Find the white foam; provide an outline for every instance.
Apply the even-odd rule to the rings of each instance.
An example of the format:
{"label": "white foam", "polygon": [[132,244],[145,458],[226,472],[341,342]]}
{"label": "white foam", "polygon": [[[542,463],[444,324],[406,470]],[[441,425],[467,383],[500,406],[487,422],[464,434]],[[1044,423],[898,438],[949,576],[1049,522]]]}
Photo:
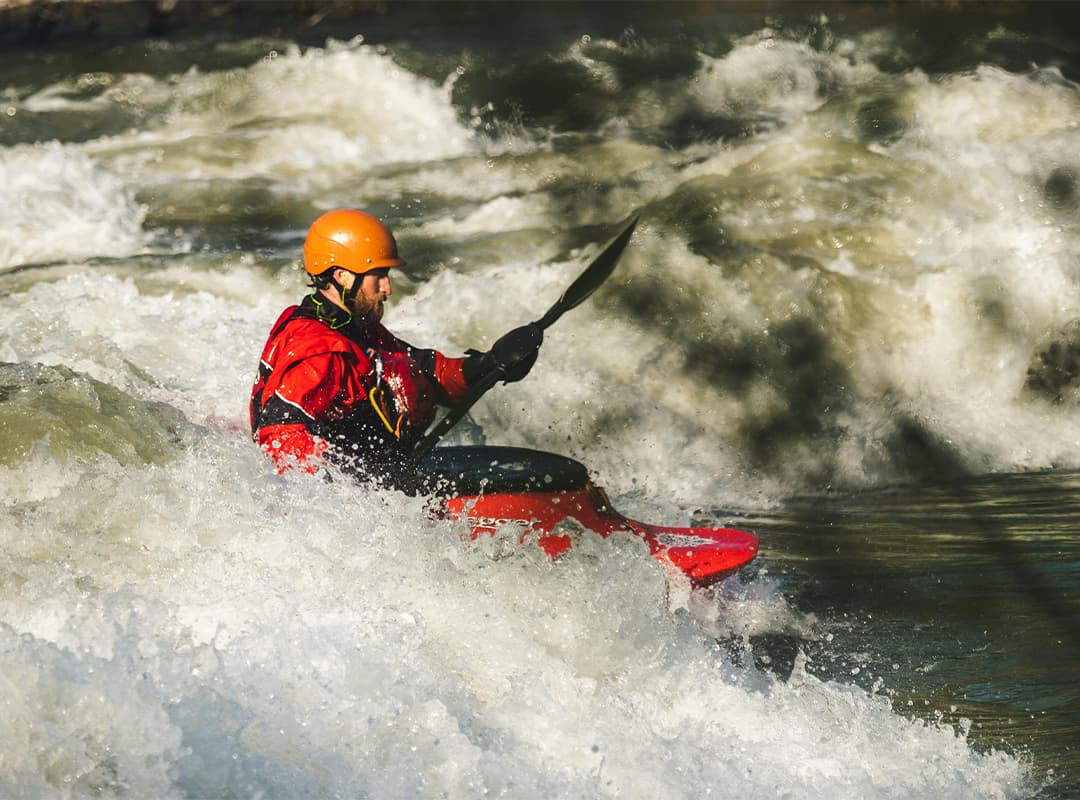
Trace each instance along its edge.
{"label": "white foam", "polygon": [[129,256],[143,249],[148,241],[141,228],[146,209],[135,201],[133,190],[114,172],[75,147],[54,142],[0,149],[0,183],[4,188],[4,202],[0,204],[0,270],[26,264],[103,257]]}
{"label": "white foam", "polygon": [[[0,321],[0,335],[6,360],[66,366],[144,399],[167,402],[195,421],[239,430],[246,426],[247,400],[263,342],[275,317],[290,299],[294,303],[300,293],[274,292],[272,283],[242,265],[233,265],[226,274],[207,276],[206,282],[216,287],[216,294],[187,288],[193,274],[182,269],[173,272],[155,289],[141,292],[133,279],[122,279],[107,273],[75,273],[54,283],[41,283],[8,299],[8,309]],[[57,307],[68,312],[43,320],[40,309]],[[250,287],[256,284],[263,288],[254,307],[249,303]],[[225,299],[229,291],[244,299]]]}
{"label": "white foam", "polygon": [[767,29],[743,39],[728,53],[721,57],[701,56],[702,68],[694,83],[693,96],[703,109],[734,118],[773,117],[786,121],[794,121],[822,105],[833,89],[831,83],[846,85],[856,84],[873,78],[877,71],[867,63],[854,58],[842,47],[835,53],[817,51],[807,43],[782,39]]}
{"label": "white foam", "polygon": [[273,51],[252,67],[205,74],[194,68],[172,80],[161,82],[169,87],[170,104],[147,128],[95,141],[90,148],[146,181],[259,177],[285,184],[324,188],[335,185],[346,171],[364,171],[379,164],[447,159],[468,154],[476,149],[471,130],[460,122],[450,99],[451,81],[438,85],[397,65],[391,56],[367,46],[359,39],[346,43],[331,42],[324,48],[289,47],[284,53]]}
{"label": "white foam", "polygon": [[950,76],[942,81],[919,80],[913,74],[911,99],[915,121],[927,135],[940,142],[963,142],[969,151],[973,142],[982,142],[998,146],[1039,136],[1062,129],[1075,130],[1080,108],[1080,98],[1076,85],[1064,79],[1056,68],[1016,75],[996,67],[983,65],[970,73]]}
{"label": "white foam", "polygon": [[[1022,759],[973,750],[962,730],[906,719],[881,695],[817,679],[802,658],[787,682],[735,661],[711,639],[773,632],[812,638],[817,622],[794,611],[768,576],[709,598],[670,591],[662,570],[635,540],[582,536],[558,564],[511,532],[469,543],[458,525],[430,519],[421,501],[295,474],[278,476],[247,438],[245,414],[258,354],[273,318],[304,291],[295,275],[272,280],[247,255],[210,265],[193,256],[160,265],[52,272],[0,298],[0,359],[64,365],[126,393],[137,411],[107,410],[156,440],[157,458],[120,458],[42,437],[0,468],[0,622],[0,696],[13,724],[0,726],[0,794],[18,796],[560,796],[1019,797],[1031,791]],[[279,54],[247,70],[119,81],[152,109],[146,129],[80,145],[0,150],[0,163],[38,204],[27,240],[0,232],[7,266],[35,261],[139,252],[142,216],[126,184],[262,177],[317,204],[348,192],[439,191],[466,201],[455,224],[446,217],[411,229],[417,236],[475,236],[555,223],[549,186],[582,175],[636,175],[634,182],[581,207],[581,224],[598,222],[691,185],[752,252],[747,263],[710,261],[688,242],[678,222],[643,224],[610,287],[663,273],[682,296],[708,301],[688,325],[714,343],[767,340],[774,325],[802,316],[829,323],[829,342],[853,376],[856,404],[830,420],[847,434],[825,454],[798,440],[772,474],[743,463],[738,431],[785,399],[760,376],[743,396],[683,371],[683,353],[599,294],[552,327],[531,378],[491,393],[475,411],[490,441],[538,446],[583,457],[625,511],[655,522],[679,522],[697,504],[768,505],[826,456],[837,458],[857,481],[895,410],[916,414],[975,464],[1008,469],[1076,457],[1080,435],[1068,412],[1017,398],[1033,340],[1080,308],[1069,276],[1077,240],[1069,224],[1030,211],[1030,186],[1072,139],[1067,93],[987,71],[932,87],[909,75],[911,126],[891,145],[841,140],[840,114],[822,106],[821,77],[854,85],[875,73],[857,60],[762,36],[711,62],[671,107],[693,100],[712,112],[766,116],[788,126],[739,149],[674,154],[614,141],[579,153],[521,152],[487,161],[449,103],[449,88],[400,70],[389,56],[357,43]],[[460,353],[540,314],[580,272],[582,260],[559,261],[527,242],[497,267],[442,271],[391,305],[388,325],[414,343]],[[982,287],[1012,310],[1011,327],[995,330],[972,304]],[[33,97],[36,110],[81,110],[64,86]],[[48,252],[46,223],[58,217],[73,252]],[[188,422],[138,414],[152,400],[182,411]],[[64,215],[86,205],[99,224],[84,232]],[[1012,111],[972,107],[967,91],[1003,105]],[[370,165],[416,165],[372,178]],[[5,207],[2,232],[24,223]],[[386,119],[400,120],[401,136],[386,138]]]}
{"label": "white foam", "polygon": [[464,236],[533,227],[547,227],[552,215],[550,199],[541,193],[523,197],[498,197],[479,206],[461,219],[447,217],[423,225],[415,231],[420,235]]}
{"label": "white foam", "polygon": [[104,462],[86,471],[85,483],[4,521],[0,570],[21,589],[0,599],[0,669],[17,725],[4,727],[0,788],[50,795],[70,786],[154,796],[254,794],[467,797],[503,791],[519,796],[689,796],[720,787],[748,796],[899,796],[1008,797],[1020,794],[1025,778],[1019,762],[1001,755],[977,756],[953,730],[902,719],[882,697],[818,680],[800,669],[788,683],[731,663],[688,616],[668,613],[662,572],[632,537],[602,541],[587,534],[559,564],[508,537],[467,543],[453,525],[426,521],[421,502],[298,476],[280,477],[243,441],[213,435],[159,470],[133,472]]}
{"label": "white foam", "polygon": [[[700,337],[723,344],[735,329],[745,341],[788,320],[808,319],[821,326],[856,402],[828,418],[837,435],[825,452],[813,453],[792,441],[787,460],[803,474],[815,472],[819,455],[844,482],[882,481],[874,462],[897,417],[908,415],[949,448],[966,467],[975,472],[1076,465],[1080,430],[1074,412],[1029,394],[1024,387],[1032,357],[1080,314],[1080,289],[1075,278],[1078,231],[1074,215],[1054,208],[1042,195],[1043,184],[1054,168],[1069,167],[1076,142],[1077,87],[1052,70],[1021,76],[988,67],[932,83],[919,73],[896,77],[878,76],[875,90],[893,97],[899,127],[892,143],[859,144],[848,104],[819,109],[807,100],[789,126],[698,162],[687,173],[702,201],[734,241],[762,247],[760,252],[725,263],[728,279],[716,282],[716,265],[688,251],[676,235],[665,242],[667,253],[653,256],[702,296],[713,298],[708,318],[693,318]],[[723,438],[782,398],[763,385],[721,424]],[[804,67],[835,55],[799,55],[799,46],[787,45],[784,52]],[[832,73],[857,85],[863,74]]]}

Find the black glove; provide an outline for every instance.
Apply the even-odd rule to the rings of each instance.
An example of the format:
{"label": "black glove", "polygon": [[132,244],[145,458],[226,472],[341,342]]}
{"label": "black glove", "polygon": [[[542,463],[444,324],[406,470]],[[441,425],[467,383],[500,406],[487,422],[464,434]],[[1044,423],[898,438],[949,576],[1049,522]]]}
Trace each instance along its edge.
{"label": "black glove", "polygon": [[469,351],[469,356],[463,365],[463,371],[467,383],[474,385],[480,379],[493,371],[498,372],[501,379],[506,383],[519,381],[525,377],[536,362],[539,348],[543,340],[543,330],[533,323],[515,329],[500,337],[488,352]]}

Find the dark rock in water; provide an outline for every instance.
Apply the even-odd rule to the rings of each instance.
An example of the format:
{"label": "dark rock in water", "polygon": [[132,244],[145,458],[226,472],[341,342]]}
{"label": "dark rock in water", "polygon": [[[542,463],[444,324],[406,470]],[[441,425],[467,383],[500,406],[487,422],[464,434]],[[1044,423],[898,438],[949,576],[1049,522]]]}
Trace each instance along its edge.
{"label": "dark rock in water", "polygon": [[1034,354],[1028,368],[1025,389],[1058,404],[1064,403],[1071,396],[1075,398],[1080,394],[1080,320],[1075,320],[1058,332]]}
{"label": "dark rock in water", "polygon": [[856,111],[856,119],[860,132],[865,139],[872,141],[888,142],[901,136],[908,125],[902,116],[895,100],[891,98],[878,98],[865,103]]}
{"label": "dark rock in water", "polygon": [[1058,209],[1071,210],[1076,208],[1080,199],[1077,188],[1078,176],[1074,169],[1067,167],[1058,167],[1052,170],[1045,183],[1043,189],[1044,195],[1051,205]]}
{"label": "dark rock in water", "polygon": [[885,457],[880,468],[883,474],[895,476],[897,480],[956,480],[972,474],[956,446],[915,414],[899,413],[893,421],[893,429],[883,440]]}

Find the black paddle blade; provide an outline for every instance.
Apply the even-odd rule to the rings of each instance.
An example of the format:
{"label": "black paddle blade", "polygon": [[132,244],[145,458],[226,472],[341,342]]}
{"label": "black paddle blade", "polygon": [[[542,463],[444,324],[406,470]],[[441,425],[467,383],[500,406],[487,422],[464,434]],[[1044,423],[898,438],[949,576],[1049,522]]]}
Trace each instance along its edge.
{"label": "black paddle blade", "polygon": [[545,330],[566,312],[576,307],[591,295],[612,273],[635,228],[639,218],[635,216],[627,226],[593,261],[577,279],[567,288],[559,299],[535,324]]}
{"label": "black paddle blade", "polygon": [[[638,222],[638,217],[634,217],[628,225],[594,260],[535,325],[542,330],[547,328],[567,311],[577,306],[590,296],[612,273]],[[434,448],[437,443],[502,376],[498,371],[492,371],[483,377],[456,406],[450,409],[447,414],[416,443],[413,452],[414,457],[419,458]]]}

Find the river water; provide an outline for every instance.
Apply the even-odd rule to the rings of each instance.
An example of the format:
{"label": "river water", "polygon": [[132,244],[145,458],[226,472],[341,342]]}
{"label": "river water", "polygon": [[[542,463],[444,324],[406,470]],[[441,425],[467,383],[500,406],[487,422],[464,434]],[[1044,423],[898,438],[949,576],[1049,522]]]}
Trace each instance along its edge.
{"label": "river water", "polygon": [[[1059,798],[1080,796],[1080,503],[1080,54],[1052,6],[566,5],[528,7],[411,5],[280,35],[223,35],[211,20],[188,37],[8,49],[0,63],[0,797],[517,797]],[[614,277],[551,329],[532,375],[485,397],[457,438],[535,447],[580,458],[625,513],[656,523],[716,520],[758,532],[762,553],[752,567],[714,592],[688,594],[631,542],[582,540],[557,564],[505,534],[472,543],[454,523],[429,519],[421,499],[273,471],[247,438],[246,402],[261,346],[278,311],[301,296],[300,243],[313,216],[337,205],[368,208],[392,224],[408,264],[398,275],[386,322],[404,339],[459,355],[542,313],[625,218],[642,219]]]}

